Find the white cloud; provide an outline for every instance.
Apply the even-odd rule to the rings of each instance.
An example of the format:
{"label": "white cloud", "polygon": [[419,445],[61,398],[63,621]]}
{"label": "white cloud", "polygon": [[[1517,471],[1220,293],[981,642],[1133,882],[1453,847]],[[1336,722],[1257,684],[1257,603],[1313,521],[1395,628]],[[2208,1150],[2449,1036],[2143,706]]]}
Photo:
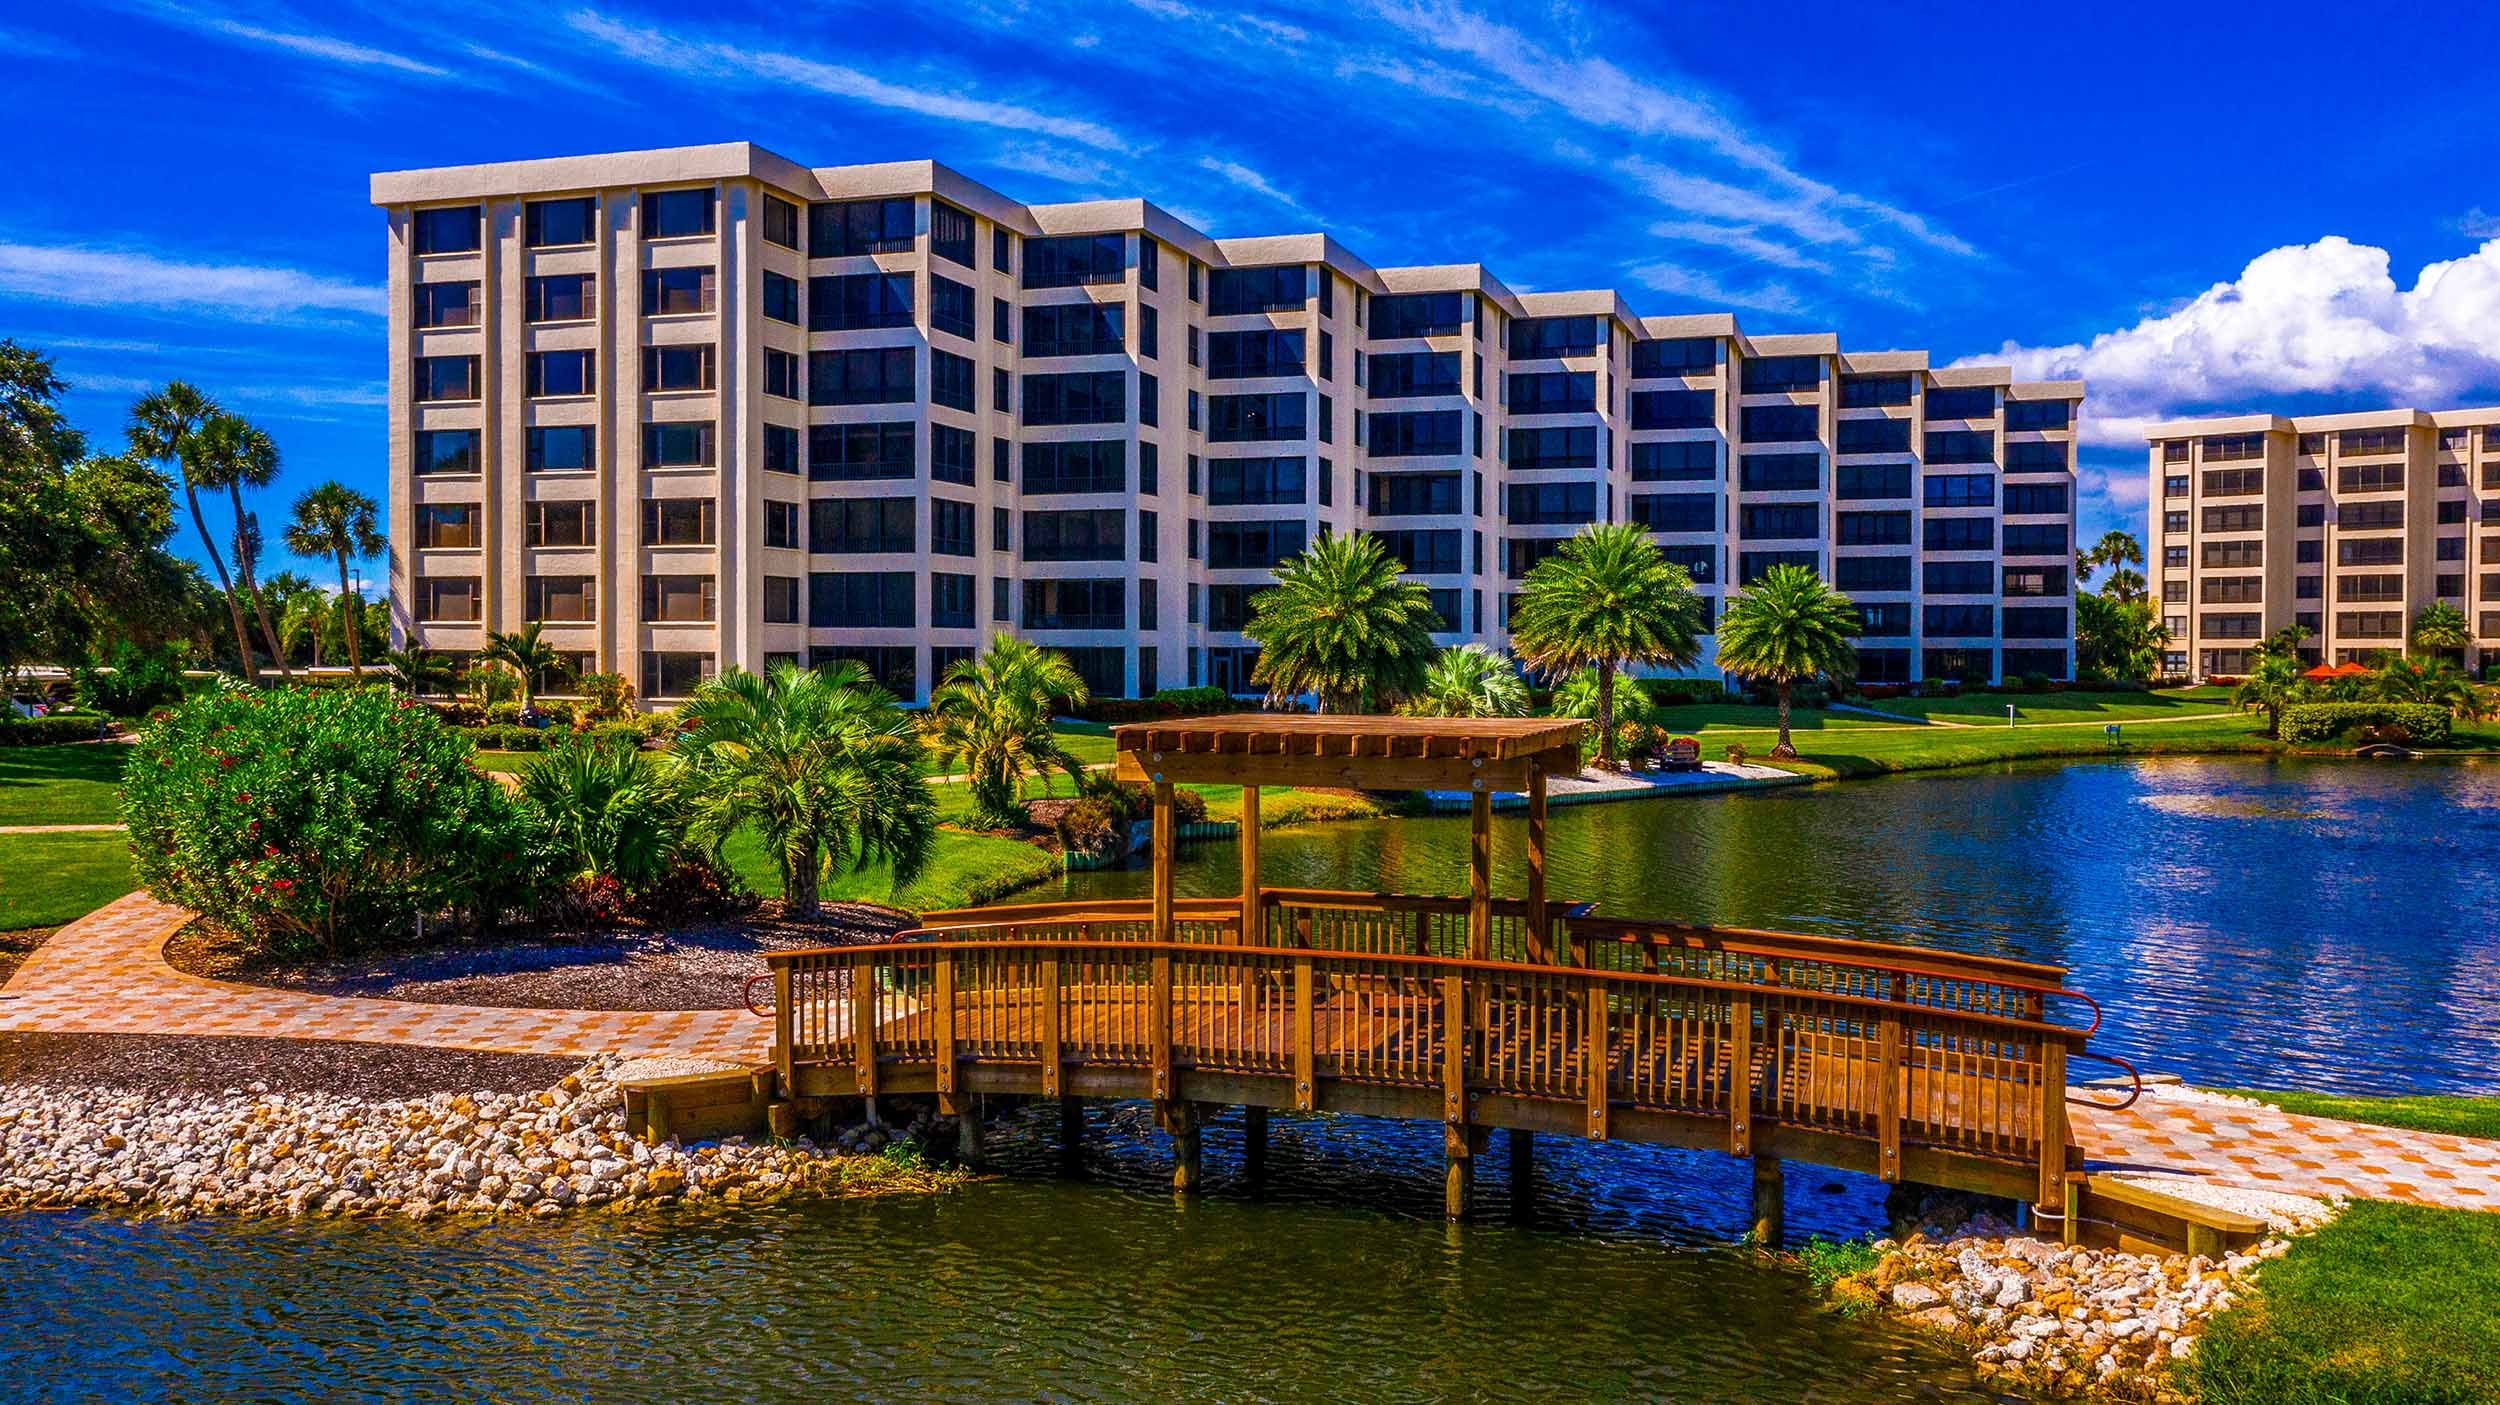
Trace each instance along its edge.
{"label": "white cloud", "polygon": [[84,306],[214,313],[221,317],[256,321],[305,312],[338,312],[381,315],[386,311],[386,291],[381,287],[283,267],[181,262],[138,251],[0,241],[0,295]]}
{"label": "white cloud", "polygon": [[80,57],[79,51],[67,42],[48,35],[17,29],[0,29],[0,53],[18,61],[66,61]]}
{"label": "white cloud", "polygon": [[384,70],[432,80],[457,80],[460,76],[454,70],[400,53],[315,32],[276,29],[170,4],[153,5],[150,12],[163,21],[247,44],[276,49],[325,62],[358,68]]}
{"label": "white cloud", "polygon": [[1774,281],[1751,289],[1729,288],[1711,275],[1669,262],[1653,262],[1629,268],[1630,277],[1645,287],[1715,306],[1748,308],[1778,315],[1803,315],[1806,306],[1788,286]]}
{"label": "white cloud", "polygon": [[2136,446],[2147,423],[2208,407],[2267,409],[2286,396],[2352,394],[2435,407],[2472,391],[2500,387],[2500,238],[2461,258],[2426,265],[2407,289],[2396,285],[2388,251],[2331,235],[2310,244],[2279,247],[2253,259],[2235,280],[2217,283],[2176,309],[2094,337],[2087,343],[2032,347],[2012,343],[1964,362],[2010,364],[2022,379],[2082,378],[2090,382],[2080,434],[2086,443]]}
{"label": "white cloud", "polygon": [[964,96],[960,78],[936,88],[910,86],[844,66],[781,51],[748,48],[677,32],[620,23],[589,9],[569,11],[565,22],[580,33],[603,44],[618,56],[687,78],[803,88],[817,93],[947,121],[1036,133],[1111,152],[1128,149],[1125,138],[1098,123],[1044,112],[1024,105]]}
{"label": "white cloud", "polygon": [[1298,214],[1310,214],[1300,201],[1276,186],[1260,172],[1239,162],[1212,156],[1202,156],[1197,163],[1199,167]]}
{"label": "white cloud", "polygon": [[2466,236],[2477,239],[2488,239],[2500,236],[2500,216],[2488,212],[2477,205],[2470,208],[2455,221],[2456,228]]}
{"label": "white cloud", "polygon": [[1115,172],[1108,163],[1088,156],[1074,155],[1058,149],[1020,143],[1000,149],[987,157],[988,165],[1088,189],[1103,189],[1114,180]]}
{"label": "white cloud", "polygon": [[1762,237],[1757,226],[1715,224],[1704,221],[1664,221],[1650,225],[1651,237],[1718,248],[1740,255],[1748,261],[1765,263],[1792,270],[1822,273],[1830,271],[1829,265],[1792,246]]}

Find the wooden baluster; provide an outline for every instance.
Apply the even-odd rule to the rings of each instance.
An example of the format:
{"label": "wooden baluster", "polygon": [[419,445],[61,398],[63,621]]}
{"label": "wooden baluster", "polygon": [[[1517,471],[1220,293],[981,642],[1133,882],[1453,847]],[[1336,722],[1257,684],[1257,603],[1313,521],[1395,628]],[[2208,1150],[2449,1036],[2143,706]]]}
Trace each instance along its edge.
{"label": "wooden baluster", "polygon": [[1315,1027],[1314,996],[1315,975],[1313,958],[1306,954],[1294,957],[1292,978],[1293,1066],[1297,1111],[1312,1111],[1315,1107]]}
{"label": "wooden baluster", "polygon": [[877,1093],[877,1066],[875,985],[877,972],[869,952],[850,953],[847,963],[851,989],[855,1078],[859,1094],[873,1099]]}
{"label": "wooden baluster", "polygon": [[1054,954],[1041,957],[1037,982],[1039,1037],[1039,1059],[1041,1067],[1042,1095],[1046,1098],[1059,1097],[1062,1074],[1062,1033],[1061,991],[1058,958]]}

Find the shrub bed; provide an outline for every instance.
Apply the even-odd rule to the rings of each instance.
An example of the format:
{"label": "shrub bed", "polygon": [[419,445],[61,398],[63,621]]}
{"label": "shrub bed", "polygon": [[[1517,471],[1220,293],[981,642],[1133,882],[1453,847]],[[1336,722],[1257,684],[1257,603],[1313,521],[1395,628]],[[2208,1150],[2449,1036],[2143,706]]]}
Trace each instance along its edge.
{"label": "shrub bed", "polygon": [[595,742],[635,746],[652,733],[650,729],[633,722],[610,722],[579,729],[557,726],[534,728],[516,724],[463,726],[457,730],[479,750],[522,752],[552,751],[561,748],[576,737],[583,737]]}
{"label": "shrub bed", "polygon": [[2284,743],[2296,745],[2330,741],[2356,727],[2400,729],[2410,741],[2437,745],[2446,743],[2451,737],[2452,720],[2448,710],[2435,705],[2416,703],[2330,702],[2294,704],[2282,710],[2279,735]]}
{"label": "shrub bed", "polygon": [[1097,698],[1075,709],[1075,715],[1083,719],[1108,724],[1115,724],[1238,711],[1244,705],[1222,688],[1198,687],[1161,690],[1146,699]]}
{"label": "shrub bed", "polygon": [[495,782],[472,767],[470,743],[429,710],[375,689],[208,691],[147,726],[125,769],[124,806],[136,876],[154,895],[198,911],[256,946],[275,952],[397,939],[420,917],[443,915],[490,923],[506,910],[533,906],[547,866],[526,816]]}
{"label": "shrub bed", "polygon": [[11,718],[0,722],[0,747],[46,745],[95,740],[101,717],[90,715],[56,716],[35,718]]}
{"label": "shrub bed", "polygon": [[1725,701],[1728,690],[1720,680],[1699,678],[1659,678],[1640,681],[1640,685],[1647,693],[1653,704],[1660,706],[1719,703]]}

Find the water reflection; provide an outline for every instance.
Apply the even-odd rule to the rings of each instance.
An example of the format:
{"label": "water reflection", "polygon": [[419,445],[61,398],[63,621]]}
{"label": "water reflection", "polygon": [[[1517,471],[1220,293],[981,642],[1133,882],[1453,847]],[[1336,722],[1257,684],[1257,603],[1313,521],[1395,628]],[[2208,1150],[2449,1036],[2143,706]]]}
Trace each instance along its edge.
{"label": "water reflection", "polygon": [[[2067,964],[2109,1011],[2100,1047],[2203,1081],[2373,1091],[2500,1092],[2500,928],[2500,767],[2475,763],[2368,765],[2347,762],[2188,757],[2010,765],[2000,769],[1741,795],[1555,810],[1551,891],[1622,913],[1918,943]],[[1268,836],[1263,871],[1271,884],[1463,892],[1466,820],[1448,817],[1320,827]],[[1181,876],[1185,894],[1234,891],[1233,849],[1201,847]],[[1519,820],[1496,818],[1499,890],[1524,888]],[[1144,892],[1145,874],[1131,870],[1069,876],[1066,895]]]}

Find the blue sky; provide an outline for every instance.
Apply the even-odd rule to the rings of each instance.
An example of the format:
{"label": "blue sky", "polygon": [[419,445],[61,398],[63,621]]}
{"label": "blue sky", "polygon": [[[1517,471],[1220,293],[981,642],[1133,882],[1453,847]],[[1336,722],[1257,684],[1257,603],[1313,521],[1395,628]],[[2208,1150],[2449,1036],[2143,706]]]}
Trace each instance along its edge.
{"label": "blue sky", "polygon": [[0,332],[56,352],[80,424],[114,442],[132,397],[171,376],[190,379],[275,433],[285,472],[256,508],[271,523],[301,489],[330,476],[384,494],[383,225],[365,184],[372,171],[750,138],[812,166],[933,156],[1030,203],[1142,194],[1221,236],[1328,230],[1376,265],[1480,261],[1523,290],[1616,286],[1644,314],[1731,309],[1752,332],[1836,329],[1850,349],[1906,347],[2089,379],[2081,532],[2142,527],[2142,422],[2184,412],[2500,402],[2500,91],[2483,76],[2500,11],[2275,5],[2260,8],[1773,5],[1596,7],[1330,1],[1229,9],[1187,1],[650,7],[618,0],[534,7],[334,1],[292,8],[134,3],[12,8],[0,18],[16,133],[10,198],[0,205]]}

